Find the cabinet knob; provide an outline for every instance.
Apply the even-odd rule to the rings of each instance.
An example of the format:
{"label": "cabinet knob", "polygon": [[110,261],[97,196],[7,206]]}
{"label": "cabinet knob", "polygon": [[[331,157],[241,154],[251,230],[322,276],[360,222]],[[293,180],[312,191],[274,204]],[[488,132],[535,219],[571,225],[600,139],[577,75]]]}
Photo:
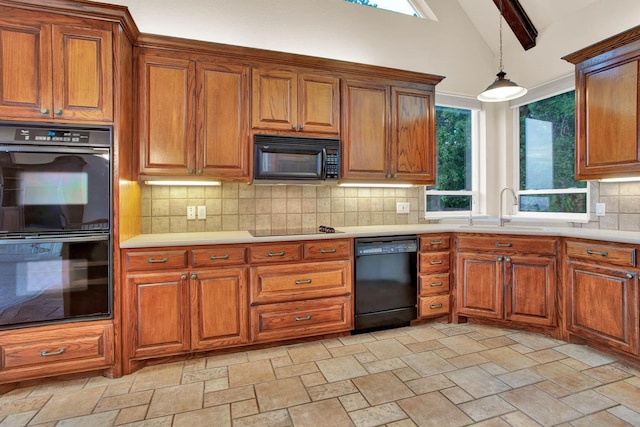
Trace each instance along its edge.
{"label": "cabinet knob", "polygon": [[202,175],[203,173],[203,169],[198,169],[197,171],[197,175]]}
{"label": "cabinet knob", "polygon": [[300,125],[298,128],[299,131],[300,129],[300,131],[304,130],[304,125]]}
{"label": "cabinet knob", "polygon": [[40,113],[44,115],[49,114],[49,110],[45,108],[43,108],[39,111],[42,112]]}
{"label": "cabinet knob", "polygon": [[197,277],[198,277],[196,273],[192,273],[190,277],[192,279],[197,279]]}
{"label": "cabinet knob", "polygon": [[397,173],[393,173],[395,174],[392,174],[392,178],[395,179],[397,178]]}
{"label": "cabinet knob", "polygon": [[194,170],[193,168],[189,168],[187,171],[189,175],[193,175],[194,174]]}
{"label": "cabinet knob", "polygon": [[388,179],[392,178],[391,177],[391,174],[389,173],[388,173],[384,176]]}
{"label": "cabinet knob", "polygon": [[511,258],[510,257],[506,257],[505,260],[507,262],[511,262]]}
{"label": "cabinet knob", "polygon": [[635,278],[634,277],[634,274],[632,273],[627,273],[626,276],[626,278],[631,279]]}
{"label": "cabinet knob", "polygon": [[60,109],[56,109],[55,112],[56,115],[61,115],[63,112],[64,111]]}
{"label": "cabinet knob", "polygon": [[294,124],[291,125],[292,130],[296,131],[294,130],[296,130],[296,125]]}
{"label": "cabinet knob", "polygon": [[498,262],[502,262],[503,261],[503,257],[502,256],[498,256],[497,259]]}
{"label": "cabinet knob", "polygon": [[181,275],[180,279],[184,281],[185,279],[186,281],[187,277],[184,273],[183,275]]}

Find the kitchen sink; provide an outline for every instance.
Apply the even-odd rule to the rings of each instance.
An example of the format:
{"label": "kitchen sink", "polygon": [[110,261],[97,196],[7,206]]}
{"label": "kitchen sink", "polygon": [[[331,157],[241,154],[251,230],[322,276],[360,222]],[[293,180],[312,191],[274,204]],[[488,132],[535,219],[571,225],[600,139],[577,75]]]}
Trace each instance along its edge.
{"label": "kitchen sink", "polygon": [[537,226],[509,226],[489,225],[461,225],[458,229],[465,230],[470,230],[485,231],[489,232],[494,231],[512,232],[525,231],[536,231],[545,230],[545,227]]}

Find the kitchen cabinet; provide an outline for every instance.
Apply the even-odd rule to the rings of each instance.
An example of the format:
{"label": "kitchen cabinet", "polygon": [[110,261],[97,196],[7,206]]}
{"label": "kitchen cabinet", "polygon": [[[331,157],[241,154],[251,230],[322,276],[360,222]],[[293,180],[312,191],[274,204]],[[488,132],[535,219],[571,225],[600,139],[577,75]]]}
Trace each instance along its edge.
{"label": "kitchen cabinet", "polygon": [[584,180],[631,176],[638,176],[640,172],[640,106],[637,101],[640,96],[640,25],[562,58],[576,65],[576,178]]}
{"label": "kitchen cabinet", "polygon": [[566,240],[565,300],[566,304],[566,328],[570,335],[581,337],[595,343],[636,355],[638,354],[639,325],[638,320],[638,273],[636,263],[636,248],[630,245],[597,243],[592,241]]}
{"label": "kitchen cabinet", "polygon": [[450,311],[450,235],[446,234],[444,235],[424,235],[419,237],[420,244],[418,282],[418,318],[421,319],[445,315],[449,315]]}
{"label": "kitchen cabinet", "polygon": [[464,316],[511,321],[533,326],[548,327],[557,326],[556,306],[556,264],[557,242],[554,238],[540,237],[533,239],[508,235],[493,236],[459,235],[457,238],[456,277],[457,316]]}
{"label": "kitchen cabinet", "polygon": [[51,120],[109,122],[113,121],[113,45],[112,24],[97,20],[72,19],[44,13],[12,10],[6,13],[0,13],[0,78],[3,83],[0,87],[0,116],[7,119]]}
{"label": "kitchen cabinet", "polygon": [[435,107],[433,86],[420,87],[404,86],[384,82],[344,80],[342,84],[343,135],[342,154],[343,160],[341,177],[345,181],[380,181],[426,185],[435,183]]}
{"label": "kitchen cabinet", "polygon": [[186,55],[173,55],[159,54],[151,49],[142,50],[138,56],[139,106],[140,161],[139,174],[144,177],[153,176],[187,177],[197,179],[217,179],[225,181],[249,181],[248,98],[248,85],[249,67],[242,64],[219,60],[212,57],[195,60]]}
{"label": "kitchen cabinet", "polygon": [[287,68],[253,68],[252,73],[252,129],[317,133],[339,134],[340,127],[339,78],[328,74],[322,74]]}

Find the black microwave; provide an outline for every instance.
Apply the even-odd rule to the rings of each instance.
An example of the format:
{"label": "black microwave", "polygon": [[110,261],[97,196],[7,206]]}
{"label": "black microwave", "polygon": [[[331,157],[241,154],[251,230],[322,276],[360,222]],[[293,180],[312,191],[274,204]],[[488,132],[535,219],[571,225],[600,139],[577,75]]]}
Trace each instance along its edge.
{"label": "black microwave", "polygon": [[324,184],[337,183],[340,177],[340,139],[270,135],[256,134],[254,138],[254,184]]}

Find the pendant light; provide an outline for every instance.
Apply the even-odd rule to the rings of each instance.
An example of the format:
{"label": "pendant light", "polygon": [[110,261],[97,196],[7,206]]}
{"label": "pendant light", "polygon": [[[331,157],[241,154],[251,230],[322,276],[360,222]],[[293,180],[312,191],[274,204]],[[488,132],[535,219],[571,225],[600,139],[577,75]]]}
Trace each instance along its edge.
{"label": "pendant light", "polygon": [[502,0],[500,0],[500,7],[499,30],[499,71],[497,74],[497,79],[490,85],[483,92],[477,96],[477,99],[483,102],[501,102],[519,98],[527,93],[527,89],[519,86],[519,85],[509,79],[505,78],[506,74],[503,70],[503,53],[502,30],[503,15],[502,14]]}

